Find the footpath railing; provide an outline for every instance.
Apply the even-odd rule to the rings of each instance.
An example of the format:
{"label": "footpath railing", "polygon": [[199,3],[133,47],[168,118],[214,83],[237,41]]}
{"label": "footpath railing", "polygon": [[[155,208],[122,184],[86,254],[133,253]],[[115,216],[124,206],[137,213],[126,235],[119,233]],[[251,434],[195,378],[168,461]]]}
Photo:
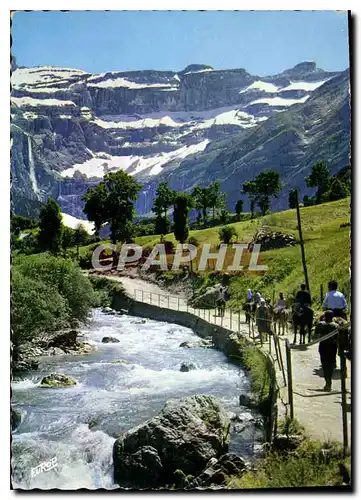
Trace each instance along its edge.
{"label": "footpath railing", "polygon": [[[240,335],[246,336],[266,353],[278,369],[283,385],[287,387],[289,415],[292,420],[295,416],[293,400],[292,350],[305,350],[339,333],[337,329],[307,344],[293,345],[286,336],[278,336],[275,322],[271,320],[267,330],[267,334],[258,335],[255,319],[252,314],[247,324],[241,309],[237,311],[226,310],[222,311],[218,308],[196,308],[189,304],[185,298],[168,294],[162,294],[141,289],[134,289],[133,298],[138,301],[166,309],[188,312],[214,325],[226,328]],[[347,409],[346,396],[347,392],[345,383],[346,363],[343,348],[340,352],[341,365],[342,421],[344,448],[345,454],[348,447],[348,436],[346,407]],[[284,345],[284,349],[281,348],[281,340]],[[343,328],[349,327],[348,322]],[[277,382],[278,391],[279,386]]]}

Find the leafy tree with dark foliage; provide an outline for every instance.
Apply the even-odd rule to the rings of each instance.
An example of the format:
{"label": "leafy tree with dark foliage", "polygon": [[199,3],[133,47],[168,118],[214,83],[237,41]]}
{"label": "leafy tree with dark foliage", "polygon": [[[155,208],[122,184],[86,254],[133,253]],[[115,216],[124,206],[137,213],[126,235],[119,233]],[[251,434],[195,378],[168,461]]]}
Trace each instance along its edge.
{"label": "leafy tree with dark foliage", "polygon": [[176,240],[183,244],[187,240],[189,232],[188,221],[188,216],[189,212],[192,207],[192,199],[188,194],[184,193],[177,193],[174,199],[174,211],[173,215],[174,225],[174,233]]}
{"label": "leafy tree with dark foliage", "polygon": [[102,224],[106,222],[110,224],[112,243],[129,241],[134,231],[133,221],[134,211],[134,202],[137,198],[138,193],[141,187],[131,176],[122,170],[115,173],[111,173],[104,176],[104,180],[95,187],[88,190],[84,197],[86,202],[84,210],[89,220],[94,222],[98,233]]}
{"label": "leafy tree with dark foliage", "polygon": [[240,216],[243,211],[243,207],[244,203],[242,199],[239,199],[236,203],[235,207],[235,211],[237,216],[238,221],[240,218]]}
{"label": "leafy tree with dark foliage", "polygon": [[169,188],[167,183],[163,182],[158,185],[156,193],[157,195],[153,202],[153,207],[152,211],[156,214],[155,230],[157,234],[167,234],[169,231],[171,223],[167,215],[168,209],[172,206],[175,194],[175,191]]}
{"label": "leafy tree with dark foliage", "polygon": [[62,225],[62,218],[59,205],[57,203],[53,198],[49,198],[45,205],[44,204],[40,212],[39,223],[39,228],[38,243],[40,248],[44,251],[49,251],[54,254],[58,254],[61,244],[63,226]]}
{"label": "leafy tree with dark foliage", "polygon": [[254,211],[257,195],[257,186],[255,182],[256,181],[245,181],[243,185],[242,190],[241,192],[248,195],[248,196],[250,203],[251,218],[253,219],[254,217]]}
{"label": "leafy tree with dark foliage", "polygon": [[306,183],[308,187],[317,187],[316,196],[316,204],[321,204],[323,195],[327,192],[330,184],[330,171],[328,165],[323,161],[318,161],[314,166],[313,164],[312,170],[310,175],[306,177]]}
{"label": "leafy tree with dark foliage", "polygon": [[[273,196],[277,198],[279,190],[282,190],[282,186],[280,183],[280,176],[279,172],[271,170],[264,170],[252,181],[245,182],[243,185],[243,191],[249,195],[251,201],[254,200],[261,210],[263,216],[266,214],[270,207],[270,200]],[[253,210],[252,215],[253,217]]]}
{"label": "leafy tree with dark foliage", "polygon": [[99,237],[99,232],[102,225],[106,222],[108,218],[106,202],[107,200],[107,194],[104,182],[102,182],[93,188],[89,188],[83,198],[85,205],[83,211],[87,216],[88,220],[94,222],[95,230],[95,235]]}
{"label": "leafy tree with dark foliage", "polygon": [[289,201],[289,207],[290,209],[294,209],[296,208],[297,194],[297,190],[295,189],[291,189],[289,192],[288,203]]}

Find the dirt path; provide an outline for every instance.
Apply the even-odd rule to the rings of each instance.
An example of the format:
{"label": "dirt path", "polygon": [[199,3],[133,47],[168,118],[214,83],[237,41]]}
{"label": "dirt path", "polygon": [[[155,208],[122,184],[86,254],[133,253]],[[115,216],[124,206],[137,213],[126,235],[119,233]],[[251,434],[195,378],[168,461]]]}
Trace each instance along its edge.
{"label": "dirt path", "polygon": [[[334,374],[332,392],[328,393],[323,391],[324,384],[318,351],[318,343],[304,350],[291,349],[293,386],[294,416],[305,428],[308,433],[313,439],[342,441],[341,391],[340,369],[336,370]],[[139,301],[165,308],[187,311],[200,317],[213,324],[219,325],[242,334],[253,337],[252,333],[246,324],[243,313],[230,313],[228,310],[223,318],[217,316],[214,310],[195,309],[187,305],[186,299],[179,295],[170,295],[168,291],[161,288],[155,284],[136,278],[108,276],[111,280],[121,282],[127,294]],[[281,400],[279,404],[279,413],[280,417],[285,414],[285,405],[288,401],[288,389],[284,385],[282,373],[275,362],[277,370],[277,379],[280,389]],[[351,364],[347,360],[347,368],[349,377],[346,382],[348,392],[347,399],[349,406],[347,415],[348,421],[349,445],[351,441]],[[293,335],[291,332],[280,338],[282,355],[286,371],[285,337],[292,343]],[[275,360],[274,346],[271,345],[271,355]],[[269,343],[264,345],[264,351],[269,352]]]}

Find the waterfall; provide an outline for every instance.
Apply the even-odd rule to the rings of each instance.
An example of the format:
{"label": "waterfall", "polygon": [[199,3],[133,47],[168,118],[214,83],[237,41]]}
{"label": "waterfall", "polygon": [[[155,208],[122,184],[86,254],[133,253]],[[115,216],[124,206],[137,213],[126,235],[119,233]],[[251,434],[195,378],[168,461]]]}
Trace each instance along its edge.
{"label": "waterfall", "polygon": [[30,181],[31,179],[32,188],[35,194],[38,195],[39,191],[39,189],[37,183],[35,172],[35,168],[33,156],[32,147],[30,136],[28,136],[28,155],[29,173]]}

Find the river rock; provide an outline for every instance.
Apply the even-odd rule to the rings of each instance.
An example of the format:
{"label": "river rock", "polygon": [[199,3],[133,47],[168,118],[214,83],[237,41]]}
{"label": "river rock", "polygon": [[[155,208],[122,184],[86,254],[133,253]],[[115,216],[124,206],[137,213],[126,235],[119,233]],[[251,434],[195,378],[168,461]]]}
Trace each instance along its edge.
{"label": "river rock", "polygon": [[20,358],[15,362],[13,362],[12,371],[15,375],[15,373],[20,373],[38,369],[39,363],[39,362],[33,359]]}
{"label": "river rock", "polygon": [[102,343],[118,343],[120,342],[117,338],[113,337],[103,337],[102,339]]}
{"label": "river rock", "polygon": [[130,322],[133,324],[144,324],[146,323],[146,319],[139,319],[134,321]]}
{"label": "river rock", "polygon": [[113,450],[114,472],[114,481],[121,486],[133,488],[154,488],[172,484],[173,473],[178,469],[182,470],[186,476],[190,474],[198,475],[206,465],[210,458],[222,455],[228,448],[230,429],[230,422],[226,412],[215,397],[207,395],[196,395],[179,400],[171,400],[167,402],[160,414],[135,428],[127,431],[122,438],[116,440]]}
{"label": "river rock", "polygon": [[239,398],[239,402],[240,406],[243,406],[252,409],[258,409],[259,407],[259,402],[257,398],[251,394],[240,394]]}
{"label": "river rock", "polygon": [[305,436],[301,435],[292,435],[278,434],[274,439],[272,445],[273,449],[279,451],[292,451],[296,449],[303,442],[305,438]]}
{"label": "river rock", "polygon": [[16,429],[21,422],[23,417],[23,415],[18,411],[12,408],[11,409],[11,429],[14,430]]}
{"label": "river rock", "polygon": [[57,373],[53,373],[43,378],[41,382],[40,387],[51,388],[60,388],[72,386],[76,385],[76,381],[70,377],[67,376],[62,374]]}
{"label": "river rock", "polygon": [[204,471],[185,487],[186,490],[189,490],[201,487],[207,487],[213,485],[226,485],[227,477],[231,475],[240,475],[247,470],[247,464],[244,459],[232,453],[226,453],[217,460],[208,463]]}
{"label": "river rock", "polygon": [[110,307],[103,307],[102,310],[102,312],[106,314],[113,315],[117,314],[117,312]]}
{"label": "river rock", "polygon": [[212,348],[213,346],[212,339],[208,340],[203,339],[197,342],[191,342],[185,341],[187,342],[182,342],[179,346],[179,347],[190,348]]}
{"label": "river rock", "polygon": [[63,350],[57,347],[50,348],[47,352],[48,355],[63,355],[66,353]]}
{"label": "river rock", "polygon": [[193,363],[182,363],[181,368],[180,366],[180,371],[183,372],[189,372],[191,370],[196,370],[196,365]]}
{"label": "river rock", "polygon": [[48,347],[54,347],[59,348],[64,350],[64,348],[70,348],[76,344],[78,332],[75,330],[71,330],[67,332],[65,332],[55,336],[54,338],[49,341]]}

